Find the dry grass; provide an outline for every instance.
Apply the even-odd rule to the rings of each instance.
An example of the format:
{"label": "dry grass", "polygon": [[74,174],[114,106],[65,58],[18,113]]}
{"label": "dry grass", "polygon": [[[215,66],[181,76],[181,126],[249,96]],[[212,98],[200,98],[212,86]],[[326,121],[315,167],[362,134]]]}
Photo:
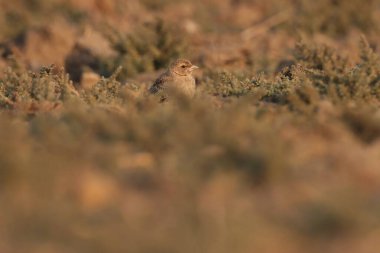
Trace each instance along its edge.
{"label": "dry grass", "polygon": [[[380,40],[376,35],[378,3],[372,0],[358,6],[354,0],[341,3],[334,1],[253,1],[119,1],[115,0],[85,1],[17,1],[0,4],[0,87],[0,252],[219,252],[358,252],[369,253],[377,251],[380,225],[378,195],[380,179],[380,60],[375,46]],[[175,93],[167,103],[160,104],[146,92],[148,85],[172,58],[185,55],[203,68],[197,75],[197,97],[192,100]],[[338,13],[338,22],[330,21]]]}

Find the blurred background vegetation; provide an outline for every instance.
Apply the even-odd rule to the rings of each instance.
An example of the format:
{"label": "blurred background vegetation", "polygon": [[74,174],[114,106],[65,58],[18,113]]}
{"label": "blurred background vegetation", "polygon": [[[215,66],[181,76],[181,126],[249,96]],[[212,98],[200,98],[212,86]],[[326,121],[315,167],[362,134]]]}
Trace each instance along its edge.
{"label": "blurred background vegetation", "polygon": [[[323,0],[319,1],[297,0],[176,0],[86,0],[78,1],[56,0],[0,0],[0,252],[44,252],[172,253],[179,252],[290,252],[354,252],[373,253],[378,251],[380,231],[380,67],[379,48],[380,2],[376,0]],[[196,73],[197,97],[191,100],[174,93],[168,103],[159,104],[157,98],[147,95],[146,89],[163,69],[176,57],[187,57],[202,68]]]}

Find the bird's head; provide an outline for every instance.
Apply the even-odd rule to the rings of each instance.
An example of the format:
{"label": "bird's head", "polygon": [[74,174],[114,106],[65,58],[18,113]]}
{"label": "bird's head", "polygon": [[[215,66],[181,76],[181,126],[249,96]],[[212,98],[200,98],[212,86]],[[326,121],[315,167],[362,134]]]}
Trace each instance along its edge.
{"label": "bird's head", "polygon": [[193,71],[200,68],[194,65],[188,60],[182,59],[178,59],[180,60],[177,60],[170,65],[170,70],[175,73],[179,75],[184,76],[191,75]]}

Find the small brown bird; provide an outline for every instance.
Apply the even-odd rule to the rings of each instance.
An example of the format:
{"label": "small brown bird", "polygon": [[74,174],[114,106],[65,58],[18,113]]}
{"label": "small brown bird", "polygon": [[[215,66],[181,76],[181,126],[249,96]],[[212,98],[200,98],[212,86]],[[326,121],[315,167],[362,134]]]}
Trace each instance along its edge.
{"label": "small brown bird", "polygon": [[189,97],[193,97],[195,94],[196,86],[194,77],[192,75],[193,71],[199,68],[191,63],[189,60],[182,59],[178,59],[169,66],[168,70],[158,77],[158,78],[149,89],[150,94],[161,94],[161,101],[166,100],[167,96],[164,91],[170,90],[174,90],[183,94]]}

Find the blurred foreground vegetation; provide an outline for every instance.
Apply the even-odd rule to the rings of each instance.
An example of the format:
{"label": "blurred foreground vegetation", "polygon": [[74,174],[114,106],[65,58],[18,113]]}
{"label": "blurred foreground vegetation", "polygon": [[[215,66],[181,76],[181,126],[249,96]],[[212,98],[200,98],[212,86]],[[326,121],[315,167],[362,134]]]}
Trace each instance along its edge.
{"label": "blurred foreground vegetation", "polygon": [[[290,252],[377,252],[380,222],[380,59],[377,46],[380,40],[377,34],[379,1],[369,0],[359,4],[355,1],[267,1],[231,0],[183,1],[119,0],[75,1],[14,0],[0,4],[0,252],[143,252]],[[197,75],[197,97],[191,100],[174,93],[167,103],[158,103],[157,97],[147,95],[146,89],[167,64],[176,57],[187,57],[203,68]]]}

